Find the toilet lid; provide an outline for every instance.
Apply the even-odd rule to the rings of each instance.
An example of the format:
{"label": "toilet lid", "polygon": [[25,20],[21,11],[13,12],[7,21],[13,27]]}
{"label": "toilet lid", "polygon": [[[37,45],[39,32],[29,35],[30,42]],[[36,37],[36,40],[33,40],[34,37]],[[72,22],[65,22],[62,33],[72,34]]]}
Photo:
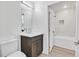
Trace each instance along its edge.
{"label": "toilet lid", "polygon": [[19,51],[16,52],[7,56],[8,57],[26,57],[26,56],[23,52]]}

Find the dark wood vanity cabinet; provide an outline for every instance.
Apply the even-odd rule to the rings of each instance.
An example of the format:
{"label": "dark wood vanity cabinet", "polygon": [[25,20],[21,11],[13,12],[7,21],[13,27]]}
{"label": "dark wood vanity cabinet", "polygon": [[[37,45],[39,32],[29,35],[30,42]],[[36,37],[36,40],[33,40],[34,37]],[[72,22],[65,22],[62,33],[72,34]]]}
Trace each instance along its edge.
{"label": "dark wood vanity cabinet", "polygon": [[42,53],[43,49],[43,35],[37,35],[39,36],[29,37],[25,36],[21,36],[21,51],[25,53],[26,55],[26,56],[30,57],[34,57],[38,56]]}

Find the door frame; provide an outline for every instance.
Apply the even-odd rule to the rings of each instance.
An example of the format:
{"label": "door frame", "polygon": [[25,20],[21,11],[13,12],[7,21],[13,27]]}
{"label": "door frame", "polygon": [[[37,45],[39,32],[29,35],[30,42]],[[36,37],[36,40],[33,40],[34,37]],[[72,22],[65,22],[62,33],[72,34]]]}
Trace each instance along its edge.
{"label": "door frame", "polygon": [[[50,4],[49,6],[48,4],[48,53],[50,54],[51,53],[50,48],[50,11],[49,10],[51,5],[56,4],[64,1],[58,1],[58,2]],[[77,17],[74,19],[76,20],[75,23],[75,35],[74,39],[77,43],[78,40],[77,35],[78,37],[77,31],[78,33],[78,28]],[[77,9],[77,5],[77,1],[75,1],[76,5],[75,4],[76,8],[74,9]],[[76,14],[77,12],[76,13],[77,10],[75,12],[76,17],[78,15]],[[74,44],[75,44],[75,43],[74,42]],[[53,48],[53,47],[52,46],[52,48]],[[76,53],[76,52],[75,51],[75,53]],[[76,54],[75,55],[76,57]]]}
{"label": "door frame", "polygon": [[[48,52],[49,54],[53,51],[50,51],[50,10],[49,10],[51,5],[61,2],[63,1],[59,1],[54,3],[53,3],[49,5],[48,6]],[[52,46],[52,48],[53,48],[53,47]]]}
{"label": "door frame", "polygon": [[50,55],[50,9],[49,11],[50,6],[48,6],[48,52]]}

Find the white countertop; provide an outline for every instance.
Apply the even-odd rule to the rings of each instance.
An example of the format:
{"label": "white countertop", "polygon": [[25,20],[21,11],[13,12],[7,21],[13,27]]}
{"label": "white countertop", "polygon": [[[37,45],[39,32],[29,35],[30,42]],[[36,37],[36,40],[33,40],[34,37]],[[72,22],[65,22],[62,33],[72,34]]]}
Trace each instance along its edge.
{"label": "white countertop", "polygon": [[40,32],[34,33],[36,32],[32,33],[28,33],[22,32],[21,35],[23,36],[32,37],[37,36],[42,34],[44,34]]}

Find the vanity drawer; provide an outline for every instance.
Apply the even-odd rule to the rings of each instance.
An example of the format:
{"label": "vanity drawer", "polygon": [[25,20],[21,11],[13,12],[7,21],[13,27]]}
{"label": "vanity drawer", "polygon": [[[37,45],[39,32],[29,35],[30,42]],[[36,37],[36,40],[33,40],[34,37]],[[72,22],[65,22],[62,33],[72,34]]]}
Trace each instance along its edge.
{"label": "vanity drawer", "polygon": [[36,36],[32,38],[32,41],[40,40],[42,37],[42,35],[38,35],[40,36]]}

